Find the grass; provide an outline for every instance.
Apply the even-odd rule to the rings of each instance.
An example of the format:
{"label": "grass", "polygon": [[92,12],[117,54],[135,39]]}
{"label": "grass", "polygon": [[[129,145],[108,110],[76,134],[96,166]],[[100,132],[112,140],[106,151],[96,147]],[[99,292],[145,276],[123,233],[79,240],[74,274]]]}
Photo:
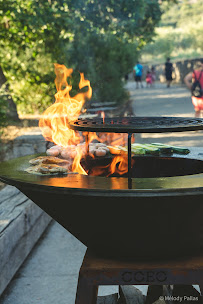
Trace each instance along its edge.
{"label": "grass", "polygon": [[203,44],[203,37],[201,33],[203,32],[203,17],[198,20],[195,24],[193,21],[188,20],[187,25],[182,25],[178,27],[168,26],[164,26],[156,28],[156,35],[153,42],[145,46],[142,53],[141,59],[143,63],[152,63],[156,64],[165,62],[166,58],[169,57],[174,61],[199,58],[203,56],[202,52]]}

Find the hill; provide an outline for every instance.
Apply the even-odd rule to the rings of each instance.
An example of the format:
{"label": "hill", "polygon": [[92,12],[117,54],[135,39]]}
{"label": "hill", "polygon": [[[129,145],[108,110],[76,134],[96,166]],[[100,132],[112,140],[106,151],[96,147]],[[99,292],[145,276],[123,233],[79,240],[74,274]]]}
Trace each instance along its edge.
{"label": "hill", "polygon": [[167,57],[171,57],[172,60],[176,60],[193,58],[202,57],[203,53],[202,51],[203,47],[203,2],[200,0],[183,0],[185,1],[180,1],[176,4],[174,4],[163,2],[162,5],[162,10],[163,14],[161,20],[159,24],[155,29],[156,35],[151,43],[147,44],[143,49],[141,58],[142,62],[147,63],[159,63],[164,62]]}

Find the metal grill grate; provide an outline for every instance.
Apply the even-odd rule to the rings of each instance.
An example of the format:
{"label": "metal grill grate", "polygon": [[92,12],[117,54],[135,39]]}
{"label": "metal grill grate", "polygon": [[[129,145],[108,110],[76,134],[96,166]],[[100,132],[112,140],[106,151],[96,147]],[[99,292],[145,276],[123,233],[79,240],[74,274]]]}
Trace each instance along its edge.
{"label": "metal grill grate", "polygon": [[172,117],[127,117],[123,118],[116,117],[112,118],[105,118],[103,122],[103,118],[83,119],[80,118],[77,120],[69,123],[70,128],[78,131],[97,132],[124,133],[151,133],[174,132],[202,130],[203,130],[203,119],[199,118],[194,118]]}
{"label": "metal grill grate", "polygon": [[[132,187],[132,170],[131,157],[132,159],[131,150],[131,139],[133,133],[152,133],[173,132],[188,131],[203,130],[203,119],[199,118],[168,117],[125,117],[123,118],[116,117],[112,118],[106,118],[82,119],[80,118],[77,120],[69,123],[70,128],[76,130],[86,132],[91,132],[124,133],[128,133],[128,186],[130,190]],[[88,144],[88,134],[86,139]]]}

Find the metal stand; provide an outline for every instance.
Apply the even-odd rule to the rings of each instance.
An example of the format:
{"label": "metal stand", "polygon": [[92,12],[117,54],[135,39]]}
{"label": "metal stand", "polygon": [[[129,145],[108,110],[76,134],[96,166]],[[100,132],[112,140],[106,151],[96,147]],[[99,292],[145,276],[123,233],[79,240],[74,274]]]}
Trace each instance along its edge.
{"label": "metal stand", "polygon": [[89,133],[87,132],[85,136],[86,150],[88,156],[89,154]]}
{"label": "metal stand", "polygon": [[194,258],[186,258],[181,260],[162,262],[158,261],[152,262],[153,261],[142,262],[144,261],[135,262],[110,260],[97,257],[87,251],[80,270],[75,304],[96,304],[97,300],[98,285],[179,285],[177,284],[186,285],[199,285],[201,290],[202,298],[203,296],[203,256]]}
{"label": "metal stand", "polygon": [[132,154],[131,147],[132,149],[131,145],[132,133],[128,133],[128,189],[132,189],[132,160],[131,162],[132,158]]}

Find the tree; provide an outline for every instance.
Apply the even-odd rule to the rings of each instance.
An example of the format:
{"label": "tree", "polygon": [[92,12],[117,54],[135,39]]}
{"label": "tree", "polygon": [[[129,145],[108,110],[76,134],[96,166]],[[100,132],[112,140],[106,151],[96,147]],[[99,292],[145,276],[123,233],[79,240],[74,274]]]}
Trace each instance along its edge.
{"label": "tree", "polygon": [[[132,68],[143,46],[152,39],[154,28],[160,19],[161,13],[158,0],[147,0],[143,1],[135,0],[57,0],[0,0],[1,9],[0,14],[1,40],[0,44],[2,51],[0,56],[4,73],[8,80],[14,101],[18,104],[21,110],[32,111],[39,109],[43,110],[52,101],[55,94],[53,64],[55,62],[74,68],[75,72],[72,79],[78,79],[78,72],[84,72],[86,77],[90,80],[93,88],[93,99],[100,101],[114,100],[119,102],[127,98],[123,85],[122,78]],[[76,84],[73,90],[77,90]]]}
{"label": "tree", "polygon": [[123,0],[116,1],[110,0],[98,1],[84,0],[82,1],[74,1],[74,10],[78,12],[75,20],[77,24],[74,28],[74,38],[71,51],[71,60],[78,70],[82,70],[90,79],[93,86],[93,100],[102,101],[114,101],[121,102],[128,98],[123,86],[122,77],[131,70],[136,61],[143,46],[152,39],[154,27],[160,19],[161,13],[158,1],[154,0],[153,1]]}
{"label": "tree", "polygon": [[10,119],[19,120],[16,105],[13,100],[9,92],[9,84],[8,84],[5,76],[1,67],[0,65],[0,109],[0,124],[1,124],[6,121],[6,117],[7,115]]}
{"label": "tree", "polygon": [[23,107],[30,111],[40,108],[44,108],[49,104],[54,95],[54,70],[53,63],[57,61],[65,62],[66,59],[65,46],[69,41],[69,32],[71,16],[68,6],[68,1],[64,1],[20,0],[0,0],[1,9],[0,10],[0,41],[1,53],[0,51],[1,66],[5,76],[10,84],[10,88],[14,101],[21,106],[22,111]]}

